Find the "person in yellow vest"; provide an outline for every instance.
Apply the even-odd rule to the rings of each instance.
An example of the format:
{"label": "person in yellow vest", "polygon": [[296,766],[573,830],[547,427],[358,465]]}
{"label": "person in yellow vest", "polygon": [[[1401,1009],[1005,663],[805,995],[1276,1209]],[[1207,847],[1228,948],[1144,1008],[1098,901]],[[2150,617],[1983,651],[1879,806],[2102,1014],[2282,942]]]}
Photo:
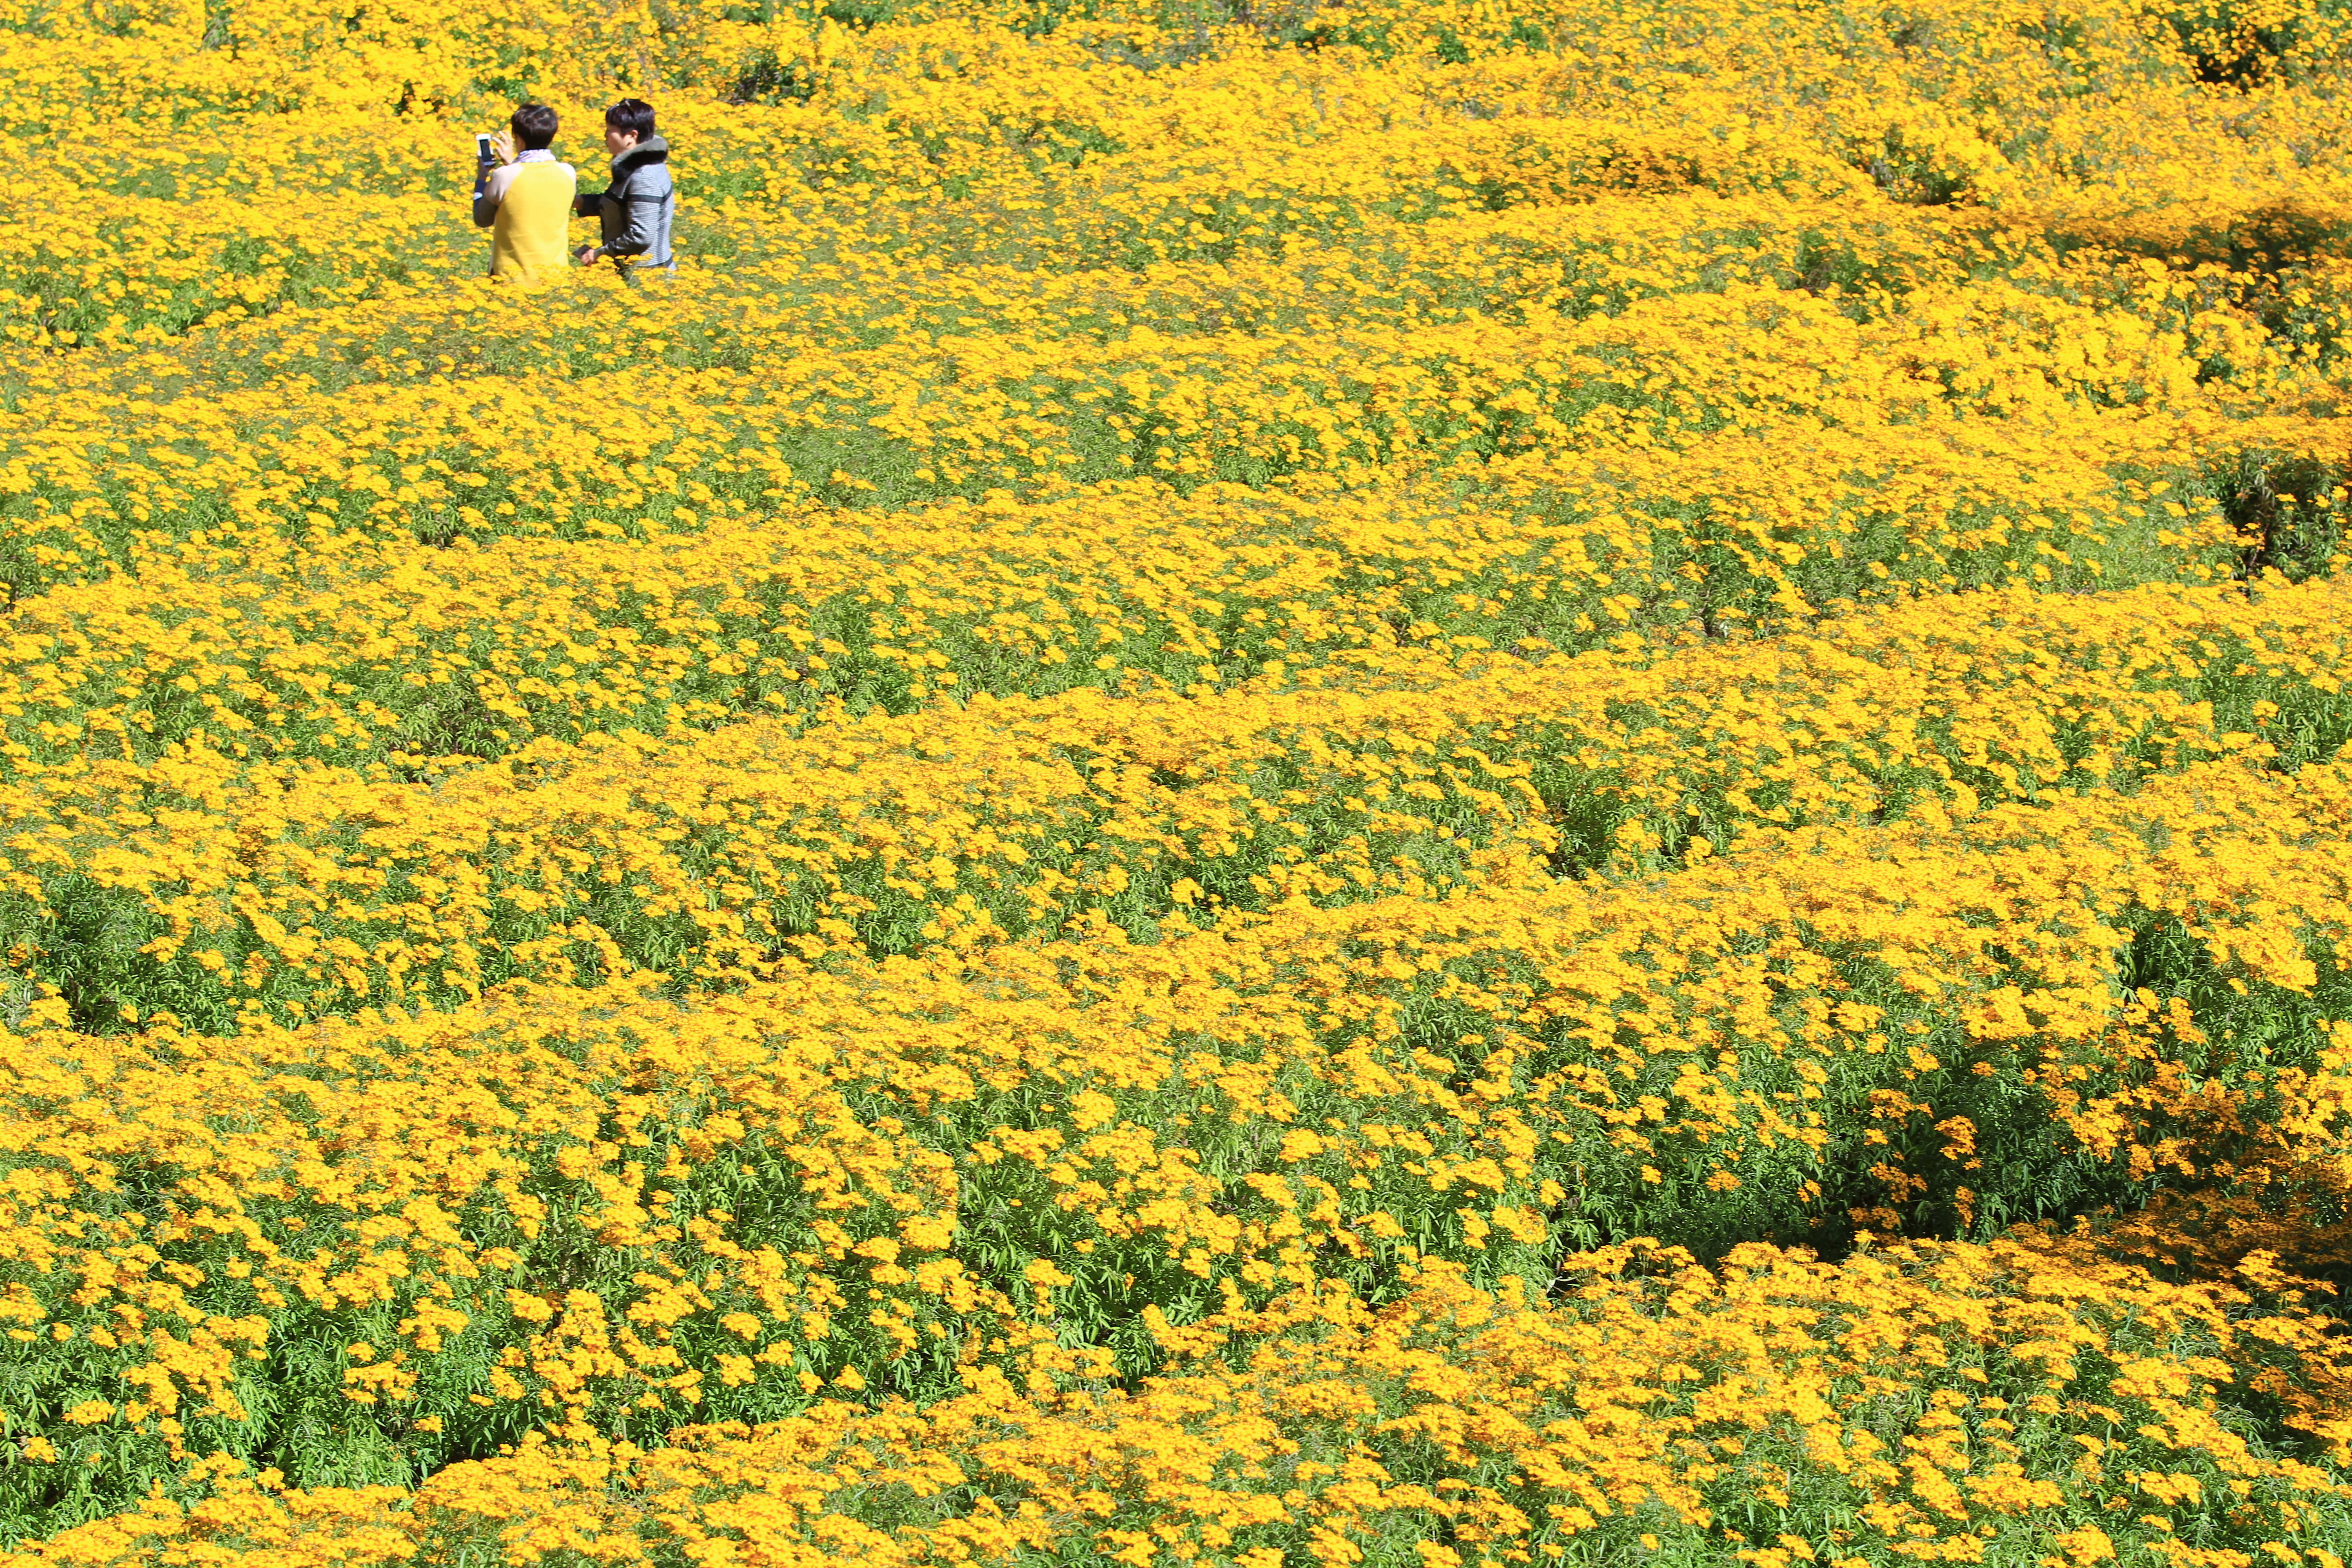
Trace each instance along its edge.
{"label": "person in yellow vest", "polygon": [[576,174],[571,165],[557,161],[550,149],[557,129],[557,114],[549,106],[533,103],[522,105],[512,115],[509,131],[492,142],[490,160],[480,164],[472,202],[475,226],[492,229],[493,246],[490,275],[530,286],[549,280],[569,263],[568,227],[576,196]]}

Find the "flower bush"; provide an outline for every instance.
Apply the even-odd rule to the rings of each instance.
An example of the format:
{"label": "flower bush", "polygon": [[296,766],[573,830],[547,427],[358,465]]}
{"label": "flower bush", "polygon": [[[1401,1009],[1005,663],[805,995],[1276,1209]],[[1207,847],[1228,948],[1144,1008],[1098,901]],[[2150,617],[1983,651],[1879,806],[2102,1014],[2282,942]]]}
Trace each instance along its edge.
{"label": "flower bush", "polygon": [[[613,8],[5,0],[0,122],[21,165],[0,215],[0,1563],[21,1565],[1056,1563],[2340,1565],[2352,1552],[2352,1370],[2336,1290],[2352,1272],[2352,773],[2347,771],[2346,25],[2330,5],[1275,4],[680,0]],[[680,192],[677,275],[496,288],[463,210],[472,128],[548,100],[584,174],[602,103],[655,99]]]}

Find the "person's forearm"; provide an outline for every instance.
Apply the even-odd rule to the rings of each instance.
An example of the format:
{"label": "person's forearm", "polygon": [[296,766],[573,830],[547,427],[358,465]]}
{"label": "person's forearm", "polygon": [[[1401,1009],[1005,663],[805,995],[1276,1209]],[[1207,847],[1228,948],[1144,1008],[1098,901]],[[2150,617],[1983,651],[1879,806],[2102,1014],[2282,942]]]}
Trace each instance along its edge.
{"label": "person's forearm", "polygon": [[617,197],[608,191],[604,197],[621,210],[621,232],[591,251],[591,261],[601,257],[640,257],[654,247],[654,214],[658,208],[658,202],[643,202],[635,197]]}
{"label": "person's forearm", "polygon": [[649,251],[652,242],[652,210],[656,204],[632,199],[622,202],[624,222],[621,232],[597,247],[598,253],[606,257],[623,257],[641,255]]}
{"label": "person's forearm", "polygon": [[487,228],[493,226],[499,203],[498,197],[488,193],[489,171],[486,168],[478,168],[478,174],[472,200],[472,216],[475,226]]}

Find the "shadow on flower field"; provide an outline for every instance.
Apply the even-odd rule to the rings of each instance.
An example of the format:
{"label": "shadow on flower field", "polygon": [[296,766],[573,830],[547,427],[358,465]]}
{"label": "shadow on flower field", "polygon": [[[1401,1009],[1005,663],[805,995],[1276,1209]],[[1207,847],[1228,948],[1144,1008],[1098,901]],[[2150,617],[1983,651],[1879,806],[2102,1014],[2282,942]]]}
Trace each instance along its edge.
{"label": "shadow on flower field", "polygon": [[[2352,21],[2324,1],[1614,5],[667,0],[570,13],[415,0],[0,0],[0,121],[19,166],[0,202],[0,1561],[14,1568],[907,1563],[2298,1565],[2352,1558],[2352,785],[2345,512],[2352,501]],[[604,102],[655,100],[679,190],[677,276],[495,286],[464,209],[471,133],[540,99],[585,177]]]}

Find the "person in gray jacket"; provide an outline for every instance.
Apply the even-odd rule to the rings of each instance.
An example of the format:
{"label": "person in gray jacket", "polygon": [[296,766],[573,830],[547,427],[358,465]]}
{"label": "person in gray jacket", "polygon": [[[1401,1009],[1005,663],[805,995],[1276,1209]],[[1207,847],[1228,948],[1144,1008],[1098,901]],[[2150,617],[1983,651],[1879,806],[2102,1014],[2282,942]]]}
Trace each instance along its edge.
{"label": "person in gray jacket", "polygon": [[667,164],[669,146],[655,131],[655,112],[649,102],[627,98],[605,110],[605,143],[613,158],[611,184],[604,193],[581,195],[574,208],[580,216],[600,218],[601,244],[580,249],[577,259],[584,266],[604,258],[627,273],[646,267],[675,271],[671,244],[674,187]]}

